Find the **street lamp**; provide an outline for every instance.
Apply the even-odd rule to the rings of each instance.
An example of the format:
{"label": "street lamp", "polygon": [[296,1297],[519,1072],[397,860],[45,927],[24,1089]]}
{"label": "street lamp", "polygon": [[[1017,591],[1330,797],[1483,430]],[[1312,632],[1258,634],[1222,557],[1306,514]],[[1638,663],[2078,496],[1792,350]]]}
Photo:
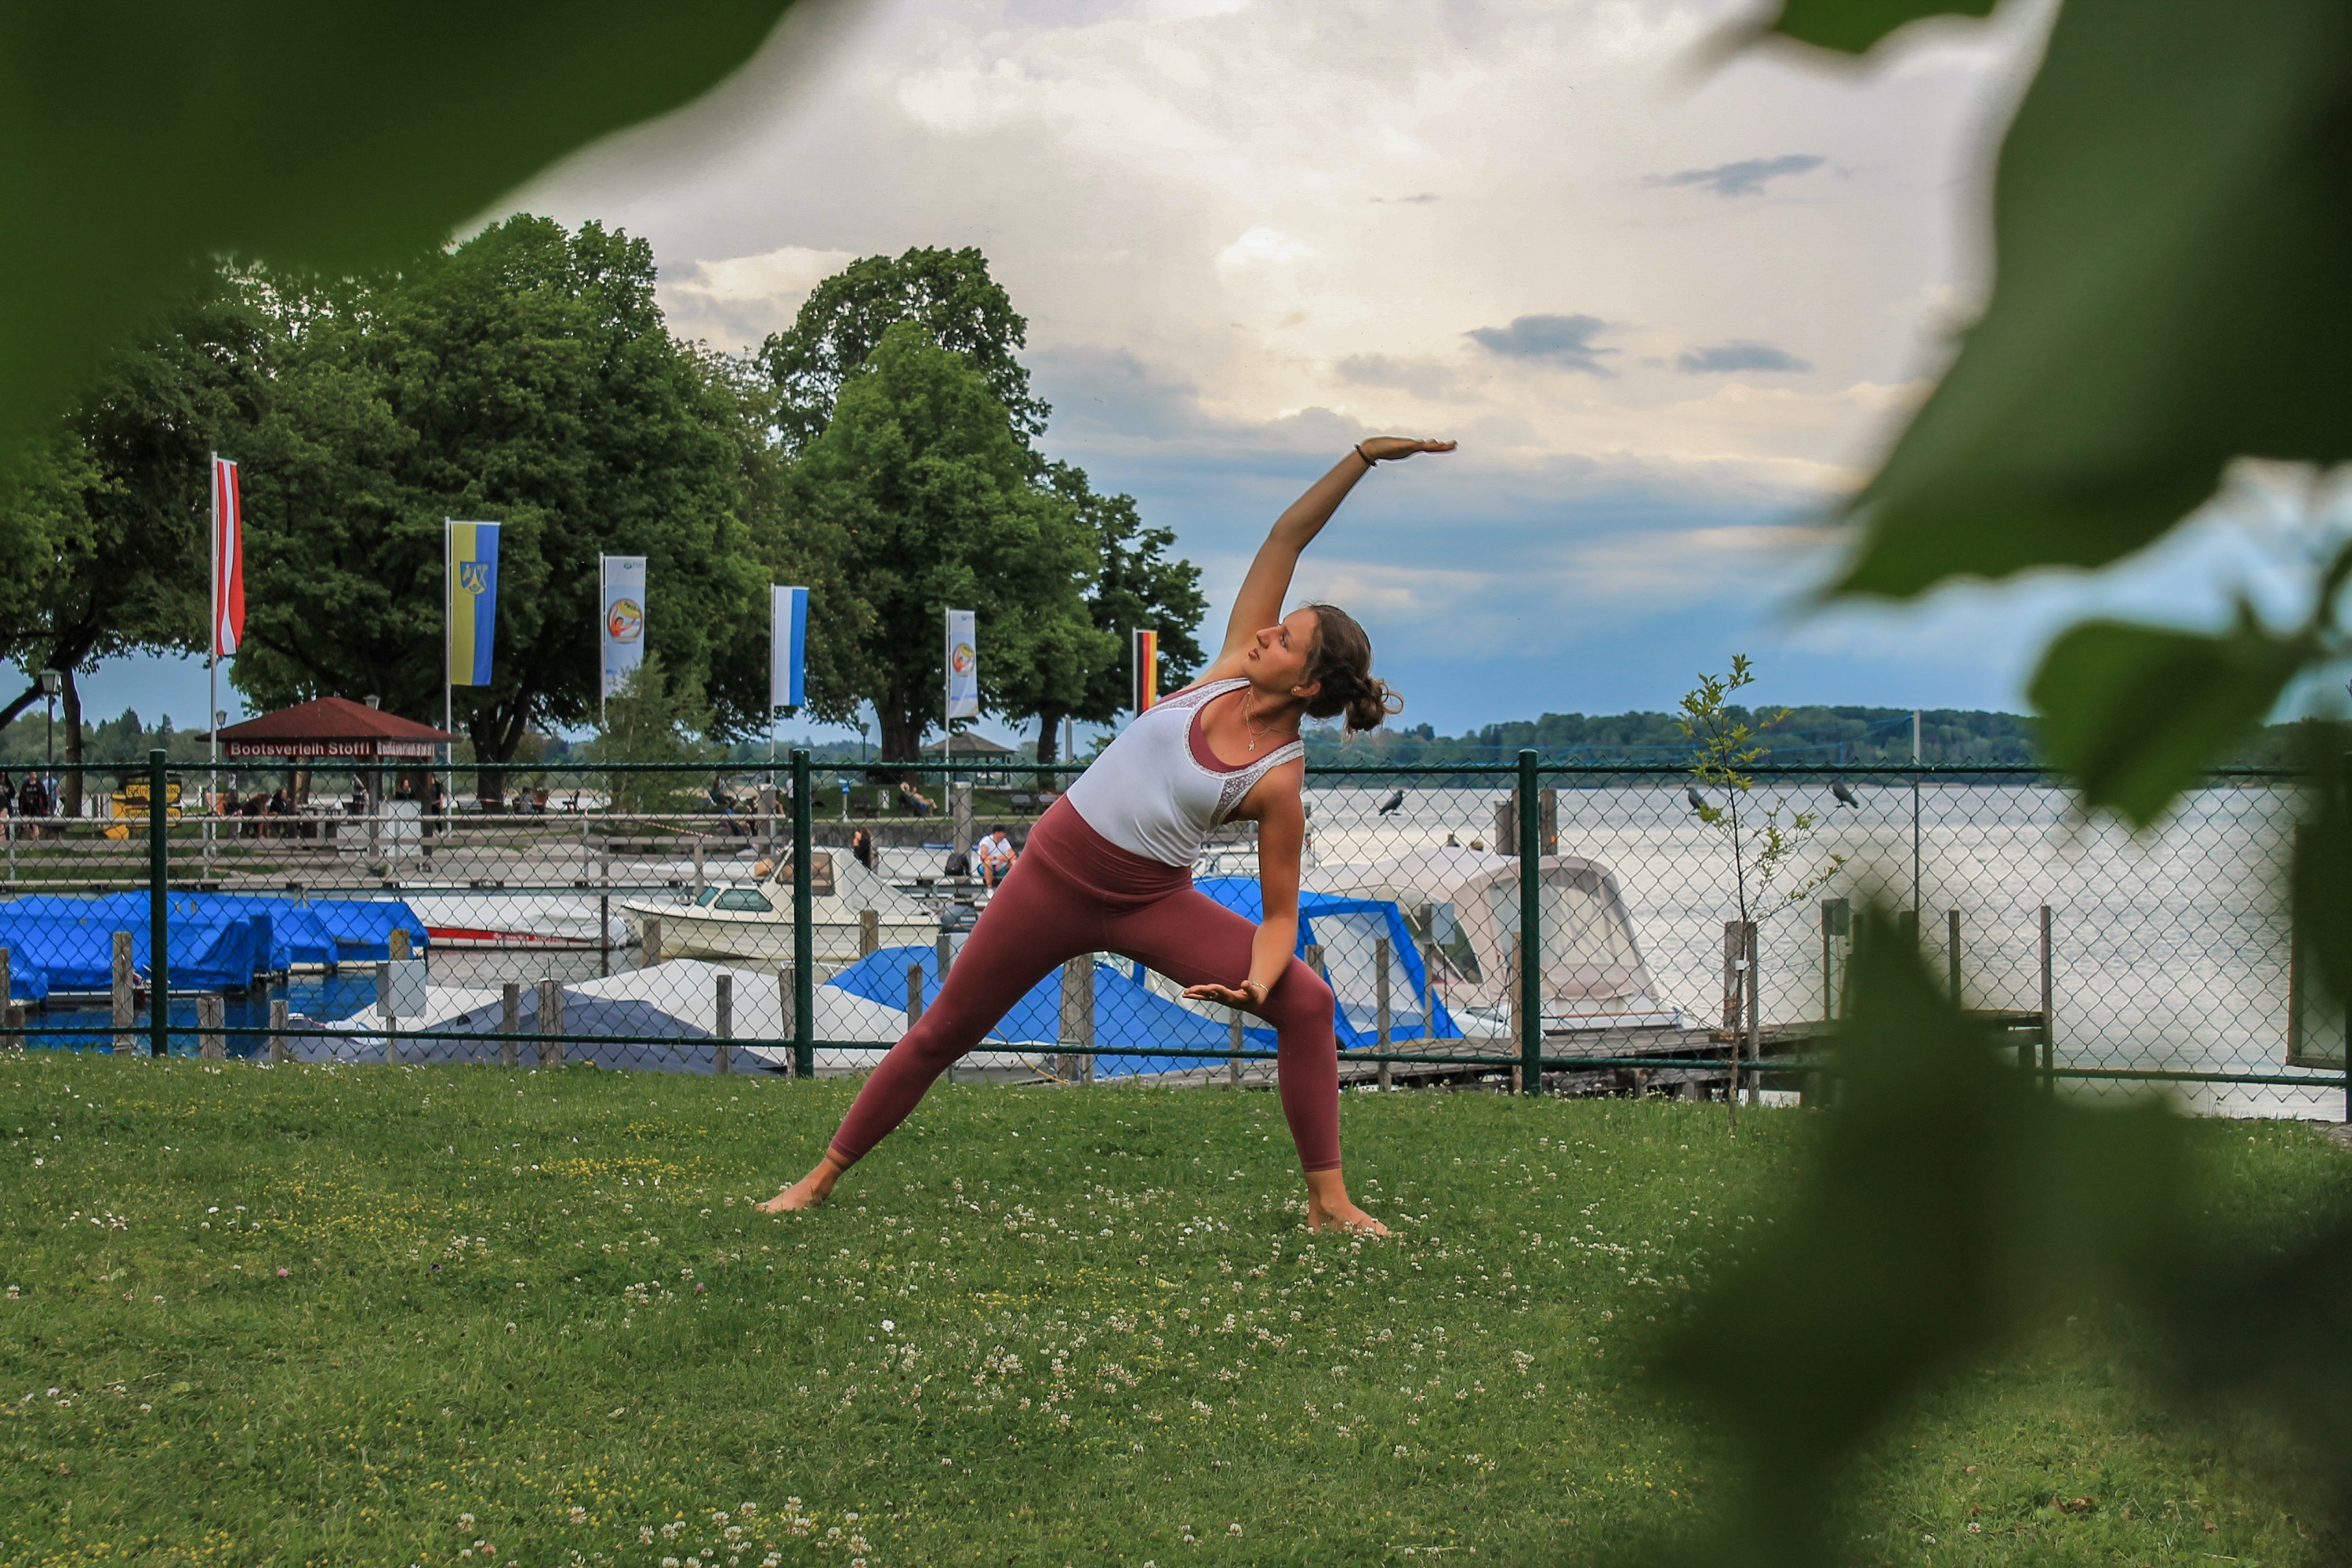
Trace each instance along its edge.
{"label": "street lamp", "polygon": [[54,799],[54,740],[55,700],[62,689],[62,673],[56,668],[43,668],[37,674],[37,682],[46,700],[47,715],[47,763],[44,784],[44,794],[52,803]]}

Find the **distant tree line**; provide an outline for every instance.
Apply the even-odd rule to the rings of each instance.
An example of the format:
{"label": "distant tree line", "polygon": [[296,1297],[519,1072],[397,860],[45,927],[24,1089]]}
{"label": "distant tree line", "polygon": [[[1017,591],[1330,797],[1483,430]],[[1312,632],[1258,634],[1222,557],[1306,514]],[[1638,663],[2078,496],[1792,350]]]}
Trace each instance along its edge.
{"label": "distant tree line", "polygon": [[811,586],[808,717],[838,722],[874,704],[883,759],[912,760],[940,710],[942,609],[978,611],[983,708],[1005,721],[1038,721],[1047,750],[1063,717],[1108,722],[1125,702],[1127,632],[1158,628],[1164,685],[1179,685],[1200,665],[1198,572],[1125,496],[1097,493],[1083,471],[1036,450],[1051,411],[1027,391],[1024,322],[975,248],[866,258],[818,287],[791,328],[741,356],[677,341],[662,320],[650,246],[615,231],[522,215],[375,275],[309,277],[224,261],[0,472],[0,654],[27,677],[21,692],[0,695],[0,727],[41,701],[33,671],[65,671],[58,731],[64,761],[89,743],[76,678],[109,656],[205,647],[209,452],[241,463],[248,614],[230,679],[250,706],[267,710],[318,696],[377,697],[389,711],[441,721],[444,519],[501,521],[495,685],[456,689],[454,721],[493,792],[499,764],[531,761],[541,734],[597,721],[597,555],[648,556],[648,646],[662,658],[672,710],[714,748],[765,732],[771,581]]}
{"label": "distant tree line", "polygon": [[[1635,712],[1612,715],[1546,714],[1536,720],[1496,722],[1455,737],[1440,736],[1426,723],[1346,740],[1328,727],[1308,727],[1309,766],[1328,769],[1360,763],[1439,767],[1454,763],[1509,761],[1530,746],[1550,763],[1650,763],[1681,765],[1693,749],[1668,712]],[[1912,760],[1912,710],[1887,708],[1810,706],[1794,708],[1759,742],[1769,763],[1870,767],[1907,765]],[[1988,710],[1923,710],[1920,713],[1920,760],[1930,764],[2032,765],[2044,762],[2032,717]],[[2230,759],[2228,765],[2284,767],[2296,762],[2296,724],[2268,725]],[[1779,710],[1758,711],[1732,706],[1726,710],[1731,722],[1760,723]]]}

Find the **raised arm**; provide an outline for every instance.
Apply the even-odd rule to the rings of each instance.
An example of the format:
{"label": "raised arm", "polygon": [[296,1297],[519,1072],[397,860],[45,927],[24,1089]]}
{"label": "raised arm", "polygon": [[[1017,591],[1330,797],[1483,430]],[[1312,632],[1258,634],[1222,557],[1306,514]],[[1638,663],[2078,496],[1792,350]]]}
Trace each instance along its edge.
{"label": "raised arm", "polygon": [[1443,452],[1454,450],[1455,442],[1374,436],[1349,451],[1279,516],[1255,557],[1238,594],[1223,645],[1201,680],[1216,679],[1234,673],[1256,631],[1279,620],[1299,555],[1319,532],[1358,481],[1379,461],[1400,460],[1420,452]]}

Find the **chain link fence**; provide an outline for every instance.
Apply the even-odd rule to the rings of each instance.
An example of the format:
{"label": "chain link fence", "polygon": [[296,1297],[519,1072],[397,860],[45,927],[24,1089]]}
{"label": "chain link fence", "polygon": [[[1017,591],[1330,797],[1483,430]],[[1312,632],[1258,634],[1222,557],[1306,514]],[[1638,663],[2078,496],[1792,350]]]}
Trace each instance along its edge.
{"label": "chain link fence", "polygon": [[[1359,765],[1310,772],[1300,949],[1336,994],[1343,1081],[1362,1087],[1471,1082],[1525,1090],[1726,1096],[1801,1090],[1825,1023],[1838,1016],[1855,909],[1873,901],[1906,912],[1936,972],[2059,1092],[2119,1095],[2159,1083],[2203,1111],[2341,1118],[2352,1091],[2343,1011],[2305,985],[2281,890],[2300,803],[2291,776],[2249,772],[2213,778],[2149,835],[2081,817],[2066,790],[2031,769],[1759,769],[1737,797],[1670,766],[1549,765],[1528,752],[1516,763],[1414,769]],[[866,1071],[936,995],[1006,862],[1073,771],[1021,761],[826,768],[798,752],[772,765],[541,767],[438,773],[425,766],[306,761],[168,771],[163,762],[81,767],[91,817],[7,816],[0,944],[7,970],[7,1039],[28,1047],[348,1062],[460,1062],[818,1076]],[[1273,1077],[1272,1031],[1110,952],[1070,963],[1030,992],[957,1073],[997,1080],[1265,1085]],[[1259,909],[1250,825],[1221,829],[1193,868],[1196,887],[1249,917]]]}

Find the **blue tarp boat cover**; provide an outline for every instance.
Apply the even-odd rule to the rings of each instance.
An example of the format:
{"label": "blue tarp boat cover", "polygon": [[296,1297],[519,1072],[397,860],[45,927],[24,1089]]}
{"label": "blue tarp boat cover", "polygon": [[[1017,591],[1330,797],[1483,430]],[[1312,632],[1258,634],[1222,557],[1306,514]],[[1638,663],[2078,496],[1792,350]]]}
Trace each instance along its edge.
{"label": "blue tarp boat cover", "polygon": [[[394,900],[298,900],[288,897],[198,892],[170,894],[166,910],[170,932],[169,983],[173,991],[241,989],[259,972],[389,958],[392,930],[407,929],[415,951],[426,947],[425,925],[404,903]],[[133,968],[143,983],[148,974],[151,915],[148,894],[138,892],[94,896],[37,895],[0,901],[0,945],[11,953],[11,996],[26,1001],[45,1000],[51,991],[103,992],[111,985],[112,933],[126,931],[131,937]]]}
{"label": "blue tarp boat cover", "polygon": [[[1378,1043],[1373,979],[1377,936],[1387,935],[1391,944],[1391,1042],[1419,1038],[1459,1038],[1460,1032],[1441,1001],[1433,1001],[1426,1028],[1421,999],[1426,994],[1427,972],[1398,906],[1386,900],[1302,892],[1300,943],[1321,942],[1338,996],[1336,1028],[1342,1049],[1370,1048]],[[1147,987],[1140,964],[1120,960],[1097,964],[1094,1004],[1096,1044],[1122,1048],[1173,1047],[1218,1054],[1231,1047],[1230,1025],[1224,1018],[1194,1012]],[[905,946],[878,950],[827,982],[886,1006],[904,1005],[908,967],[920,966],[926,1005],[938,994],[939,978],[935,948]],[[987,1038],[1050,1049],[1060,1030],[1060,976],[1051,973],[1014,1005]],[[1206,1065],[1206,1058],[1097,1056],[1097,1077],[1177,1070]],[[1217,901],[1255,921],[1261,909],[1255,879],[1205,879],[1195,885]],[[1244,1029],[1246,1049],[1273,1049],[1274,1031],[1255,1025]]]}

